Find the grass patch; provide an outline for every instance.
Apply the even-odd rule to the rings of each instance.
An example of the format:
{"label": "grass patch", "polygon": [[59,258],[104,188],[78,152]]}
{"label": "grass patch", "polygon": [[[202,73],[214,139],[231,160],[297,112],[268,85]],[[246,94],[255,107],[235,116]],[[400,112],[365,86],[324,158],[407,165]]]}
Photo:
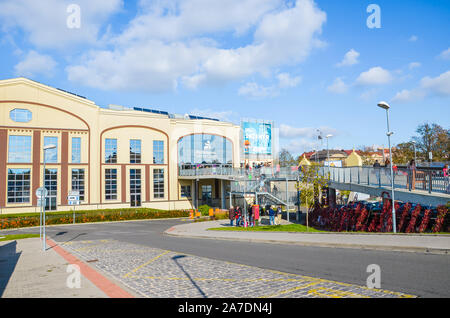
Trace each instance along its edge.
{"label": "grass patch", "polygon": [[227,227],[213,228],[207,229],[213,231],[231,231],[252,232],[312,232],[326,232],[324,231],[318,230],[311,227],[307,228],[306,226],[298,224],[290,224],[288,225],[261,226],[251,227],[246,228],[240,227]]}
{"label": "grass patch", "polygon": [[39,234],[15,234],[13,235],[0,235],[0,241],[4,241],[15,240],[21,239],[32,238],[39,237]]}

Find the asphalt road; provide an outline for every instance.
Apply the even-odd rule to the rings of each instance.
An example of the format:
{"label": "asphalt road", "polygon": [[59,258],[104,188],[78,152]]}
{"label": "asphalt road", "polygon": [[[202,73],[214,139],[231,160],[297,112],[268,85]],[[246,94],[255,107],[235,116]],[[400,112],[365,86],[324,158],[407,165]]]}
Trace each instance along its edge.
{"label": "asphalt road", "polygon": [[[371,274],[366,272],[367,266],[371,264],[378,264],[381,269],[381,288],[383,289],[411,294],[421,297],[450,297],[450,255],[436,255],[421,253],[378,251],[298,246],[200,239],[181,238],[164,235],[164,231],[174,225],[187,223],[180,220],[153,220],[113,223],[102,223],[47,227],[47,236],[58,242],[66,242],[74,240],[89,240],[112,239],[119,241],[142,245],[220,260],[227,261],[290,273],[315,277],[341,282],[362,285],[366,285],[366,279]],[[31,233],[39,233],[39,228],[10,231],[0,231],[0,234]]]}

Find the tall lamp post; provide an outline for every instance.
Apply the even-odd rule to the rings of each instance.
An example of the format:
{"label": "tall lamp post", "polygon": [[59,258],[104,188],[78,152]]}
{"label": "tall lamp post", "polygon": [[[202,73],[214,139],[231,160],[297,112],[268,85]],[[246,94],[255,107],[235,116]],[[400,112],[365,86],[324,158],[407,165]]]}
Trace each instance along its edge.
{"label": "tall lamp post", "polygon": [[390,131],[389,118],[389,112],[390,106],[387,102],[381,101],[383,102],[378,103],[378,107],[379,107],[386,110],[387,124],[387,132],[389,148],[389,154],[391,163],[390,164],[391,185],[392,193],[392,209],[393,229],[394,233],[396,233],[396,218],[395,207],[394,188],[394,184],[393,165],[393,161],[390,138],[393,134],[394,133]]}
{"label": "tall lamp post", "polygon": [[416,141],[412,141],[414,148],[414,160],[416,165],[417,165],[417,161],[416,150]]}
{"label": "tall lamp post", "polygon": [[[46,161],[46,151],[51,149],[55,149],[56,147],[56,145],[51,145],[44,146],[43,151],[43,160],[43,188],[45,188],[45,173],[46,167],[45,169]],[[47,200],[44,200],[42,204],[43,214],[42,222],[43,230],[43,251],[47,250],[46,249],[46,241],[45,222],[45,201]]]}
{"label": "tall lamp post", "polygon": [[330,134],[326,136],[327,140],[327,154],[328,170],[328,174],[330,174],[330,168],[329,153],[329,138],[333,137],[334,136]]}

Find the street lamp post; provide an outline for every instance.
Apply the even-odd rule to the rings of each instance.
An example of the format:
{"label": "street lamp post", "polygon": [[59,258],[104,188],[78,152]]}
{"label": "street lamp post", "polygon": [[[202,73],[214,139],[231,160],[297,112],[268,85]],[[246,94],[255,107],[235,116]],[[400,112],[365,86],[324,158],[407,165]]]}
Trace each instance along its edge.
{"label": "street lamp post", "polygon": [[333,137],[334,136],[330,134],[326,136],[327,140],[327,154],[328,170],[328,174],[330,174],[330,168],[329,153],[329,138]]}
{"label": "street lamp post", "polygon": [[414,159],[416,166],[417,164],[416,149],[416,141],[412,141],[414,148]]}
{"label": "street lamp post", "polygon": [[390,138],[393,134],[394,133],[390,131],[389,118],[389,109],[390,107],[388,103],[384,102],[380,102],[379,104],[378,102],[378,108],[379,107],[386,110],[387,124],[387,132],[389,148],[389,154],[391,163],[390,164],[391,183],[392,195],[392,208],[393,230],[395,234],[396,232],[396,213],[395,208],[394,187],[393,163],[393,161]]}
{"label": "street lamp post", "polygon": [[[45,201],[47,200],[45,200],[40,204],[42,205],[41,209],[43,210],[42,225],[41,225],[43,228],[42,232],[43,240],[43,250],[45,253],[46,247],[46,239],[45,222],[46,224],[45,217]],[[46,154],[46,150],[55,149],[56,147],[56,145],[46,145],[48,146],[44,146],[43,151],[43,176],[43,188],[45,188],[45,176]]]}

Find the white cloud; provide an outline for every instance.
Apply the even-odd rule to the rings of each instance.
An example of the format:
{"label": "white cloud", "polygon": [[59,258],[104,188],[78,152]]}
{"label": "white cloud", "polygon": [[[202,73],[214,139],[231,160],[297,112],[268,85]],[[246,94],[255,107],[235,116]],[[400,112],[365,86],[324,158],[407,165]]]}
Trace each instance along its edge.
{"label": "white cloud", "polygon": [[345,84],[343,80],[339,77],[335,79],[335,81],[331,85],[327,87],[327,90],[330,92],[338,94],[343,94],[347,92],[349,87],[347,84]]}
{"label": "white cloud", "polygon": [[422,88],[427,90],[432,93],[442,96],[450,96],[450,71],[448,71],[435,78],[428,77],[426,77],[421,80],[421,86]]}
{"label": "white cloud", "polygon": [[192,110],[191,109],[190,114],[205,117],[216,119],[227,122],[231,122],[235,121],[237,116],[234,112],[230,111],[217,111],[209,109],[202,109],[196,108]]}
{"label": "white cloud", "polygon": [[241,96],[245,96],[251,98],[258,98],[275,97],[280,94],[281,90],[286,89],[293,88],[297,86],[301,83],[302,78],[299,76],[293,77],[287,73],[281,73],[276,76],[278,83],[271,86],[264,86],[260,85],[255,82],[249,82],[239,88],[238,94]]}
{"label": "white cloud", "polygon": [[410,90],[405,89],[397,93],[392,100],[398,102],[408,102],[416,100],[420,100],[426,97],[432,95],[444,97],[450,96],[450,71],[448,71],[434,78],[428,76],[423,78],[420,82],[420,86],[414,89]]}
{"label": "white cloud", "polygon": [[446,60],[450,60],[450,48],[448,48],[448,49],[442,52],[439,56],[441,58]]}
{"label": "white cloud", "polygon": [[353,49],[350,50],[350,51],[345,54],[344,58],[341,62],[337,64],[338,67],[349,66],[359,63],[358,58],[360,55],[361,54]]}
{"label": "white cloud", "polygon": [[67,20],[70,15],[67,11],[67,7],[75,1],[71,0],[2,0],[0,3],[0,26],[3,32],[7,33],[12,30],[19,29],[23,30],[28,37],[30,42],[38,47],[51,48],[57,48],[59,49],[85,43],[96,44],[98,41],[100,29],[109,17],[120,10],[122,6],[122,0],[77,0],[76,3],[80,6],[81,12],[81,27],[78,29],[69,29],[67,26]]}
{"label": "white cloud", "polygon": [[[91,51],[78,63],[67,68],[69,80],[104,89],[136,89],[152,91],[165,91],[173,89],[179,83],[190,89],[209,82],[220,82],[245,78],[257,74],[267,74],[282,66],[294,65],[304,61],[313,49],[322,44],[318,38],[327,15],[318,8],[312,0],[297,0],[295,5],[287,5],[281,0],[232,0],[228,1],[192,0],[171,0],[167,1],[141,1],[141,14],[131,21],[122,33],[111,40],[111,49]],[[245,34],[246,43],[239,47],[227,47],[226,43],[216,43],[217,32],[222,39],[224,34],[236,37]],[[246,89],[270,95],[267,90],[250,84]],[[287,85],[298,85],[299,80],[287,78]]]}
{"label": "white cloud", "polygon": [[[301,137],[312,138],[316,139],[318,136],[318,130],[317,128],[305,127],[293,127],[285,124],[281,124],[279,129],[280,129],[279,133],[280,138],[296,138]],[[322,133],[322,135],[326,135],[330,134],[337,135],[338,131],[332,128],[328,127],[320,127],[319,129]]]}
{"label": "white cloud", "polygon": [[279,88],[292,88],[298,86],[302,80],[300,76],[295,77],[291,77],[290,74],[286,73],[282,73],[278,75],[277,78],[279,82],[278,84]]}
{"label": "white cloud", "polygon": [[279,93],[277,89],[273,86],[269,86],[269,87],[262,86],[254,82],[249,82],[239,88],[238,95],[243,96],[251,98],[261,98],[274,97],[278,95]]}
{"label": "white cloud", "polygon": [[413,62],[411,63],[410,63],[408,67],[409,67],[410,71],[411,70],[415,68],[417,68],[421,66],[421,63],[417,62]]}
{"label": "white cloud", "polygon": [[380,67],[375,67],[365,72],[361,73],[356,82],[361,85],[381,85],[386,84],[392,81],[393,77],[390,72]]}
{"label": "white cloud", "polygon": [[415,35],[414,35],[410,37],[409,41],[412,42],[416,42],[418,39],[419,38]]}
{"label": "white cloud", "polygon": [[14,70],[15,68],[15,74],[18,76],[28,77],[31,78],[37,74],[41,74],[46,76],[51,77],[57,64],[51,56],[39,54],[38,52],[32,50],[29,51],[24,60],[15,65]]}
{"label": "white cloud", "polygon": [[404,89],[396,94],[392,100],[394,102],[401,102],[399,103],[412,101],[414,100],[418,100],[422,99],[425,95],[424,91],[418,90],[408,90]]}

